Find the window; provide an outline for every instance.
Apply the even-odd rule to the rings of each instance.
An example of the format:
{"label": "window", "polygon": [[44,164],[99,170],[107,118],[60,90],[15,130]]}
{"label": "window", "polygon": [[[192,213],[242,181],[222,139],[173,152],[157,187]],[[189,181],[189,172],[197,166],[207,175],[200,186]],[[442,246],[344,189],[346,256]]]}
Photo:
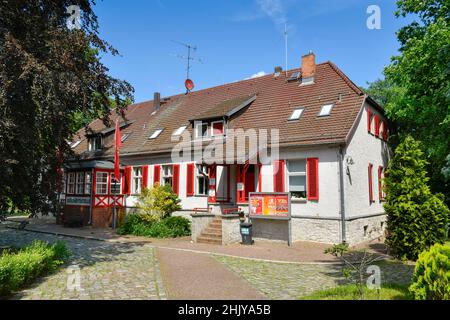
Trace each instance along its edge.
{"label": "window", "polygon": [[173,136],[178,136],[182,134],[186,128],[186,126],[182,126],[178,128],[173,134]]}
{"label": "window", "polygon": [[130,133],[126,133],[124,134],[123,134],[121,138],[121,142],[123,142],[128,139],[128,137],[132,134]]}
{"label": "window", "polygon": [[209,180],[209,175],[208,166],[204,165],[196,165],[196,194],[199,195],[206,195],[208,194]]}
{"label": "window", "polygon": [[76,175],[76,194],[84,194],[84,172],[77,172]]}
{"label": "window", "polygon": [[156,130],[155,130],[153,134],[148,138],[150,139],[155,139],[160,135],[163,130],[164,129],[158,129]]}
{"label": "window", "polygon": [[90,195],[91,193],[92,177],[92,176],[91,172],[86,172],[85,177],[85,194],[86,194]]}
{"label": "window", "polygon": [[89,148],[89,151],[93,151],[102,149],[102,141],[101,136],[96,136],[89,138],[89,142],[88,144]]}
{"label": "window", "polygon": [[322,106],[321,110],[319,114],[319,116],[326,116],[330,115],[331,112],[334,105],[332,104],[329,104]]}
{"label": "window", "polygon": [[133,167],[132,176],[132,194],[139,194],[141,193],[142,183],[142,167]]}
{"label": "window", "polygon": [[163,165],[162,168],[162,184],[165,185],[167,184],[172,185],[173,171],[173,166],[171,165]]}
{"label": "window", "polygon": [[111,189],[110,194],[121,194],[122,192],[122,179],[118,180],[120,181],[118,182],[114,179],[114,175],[112,172],[110,175],[111,186],[110,189]]}
{"label": "window", "polygon": [[208,137],[209,135],[208,124],[206,123],[198,123],[196,126],[196,136],[197,138],[204,137]]}
{"label": "window", "polygon": [[106,172],[97,172],[96,175],[96,194],[108,194],[108,173]]}
{"label": "window", "polygon": [[68,176],[68,194],[74,194],[75,192],[75,173],[69,173]]}
{"label": "window", "polygon": [[288,163],[288,180],[289,190],[291,193],[292,198],[297,199],[306,199],[307,194],[306,191],[306,160],[290,160]]}
{"label": "window", "polygon": [[301,108],[299,109],[294,110],[290,118],[289,119],[290,121],[295,120],[301,119],[300,118],[303,113],[304,109],[302,108]]}
{"label": "window", "polygon": [[212,135],[215,136],[219,136],[224,134],[224,122],[222,121],[217,121],[212,123]]}

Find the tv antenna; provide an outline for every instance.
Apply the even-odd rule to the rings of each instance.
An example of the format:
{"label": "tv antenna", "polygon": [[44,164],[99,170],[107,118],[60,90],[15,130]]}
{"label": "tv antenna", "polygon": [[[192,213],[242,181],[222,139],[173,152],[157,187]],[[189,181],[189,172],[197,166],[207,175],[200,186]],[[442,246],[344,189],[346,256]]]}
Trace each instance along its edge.
{"label": "tv antenna", "polygon": [[183,55],[175,54],[177,55],[171,54],[176,57],[187,61],[186,75],[185,86],[187,91],[186,93],[190,92],[193,88],[194,86],[193,81],[189,78],[190,72],[191,67],[192,69],[192,62],[196,61],[203,64],[203,60],[198,58],[192,57],[192,52],[195,52],[197,49],[197,47],[193,45],[173,40],[170,40],[173,42],[183,46],[187,48],[187,56]]}
{"label": "tv antenna", "polygon": [[287,23],[285,23],[284,33],[285,47],[285,70],[286,76],[287,78],[288,66],[288,36],[287,27]]}

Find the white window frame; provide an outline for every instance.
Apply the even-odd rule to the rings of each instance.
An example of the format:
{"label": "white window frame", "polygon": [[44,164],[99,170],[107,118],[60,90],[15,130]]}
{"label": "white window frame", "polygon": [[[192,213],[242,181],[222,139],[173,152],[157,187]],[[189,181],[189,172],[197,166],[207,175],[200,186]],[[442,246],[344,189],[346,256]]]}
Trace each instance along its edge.
{"label": "white window frame", "polygon": [[[302,158],[298,159],[292,159],[287,161],[286,166],[286,170],[287,186],[288,192],[291,192],[291,199],[296,200],[306,200],[308,196],[307,193],[307,185],[308,181],[307,172],[307,159],[305,158]],[[305,177],[305,197],[295,197],[292,192],[299,192],[297,191],[291,191],[290,188],[290,179],[291,175],[293,177],[298,176]],[[305,171],[303,172],[298,171],[294,172],[290,172],[290,164],[291,162],[295,162],[298,161],[304,161],[305,165]]]}
{"label": "white window frame", "polygon": [[[173,165],[162,165],[161,167],[161,171],[162,185],[166,185],[166,180],[165,182],[166,177],[168,180],[170,177],[171,184],[170,184],[172,187],[173,183]],[[168,169],[168,174],[166,174],[166,169]]]}
{"label": "white window frame", "polygon": [[109,178],[111,183],[110,184],[110,194],[113,194],[112,190],[111,190],[113,185],[118,185],[119,190],[117,191],[120,191],[116,193],[117,195],[122,194],[122,177],[120,177],[119,182],[120,183],[113,183],[113,181],[114,173],[110,173],[110,177]]}
{"label": "white window frame", "polygon": [[[195,124],[195,132],[196,138],[209,138],[210,136],[210,127],[208,123],[206,122],[199,122]],[[198,130],[200,126],[205,126],[205,124],[207,128],[206,133],[206,135],[204,136],[199,133],[199,130]]]}
{"label": "white window frame", "polygon": [[[88,151],[94,151],[101,150],[103,145],[103,140],[101,136],[93,136],[88,139]],[[96,148],[94,141],[96,140],[99,139],[99,148]]]}
{"label": "white window frame", "polygon": [[304,112],[304,108],[298,108],[294,110],[291,115],[289,119],[289,121],[293,121],[298,120],[300,119]]}
{"label": "white window frame", "polygon": [[[326,104],[322,106],[318,116],[321,117],[323,117],[330,116],[332,111],[334,107],[334,104],[328,103],[330,104]],[[329,111],[326,113],[324,113],[325,108],[329,108]]]}
{"label": "white window frame", "polygon": [[76,173],[75,188],[75,194],[81,195],[84,194],[84,185],[85,173],[83,172],[78,172]]}
{"label": "white window frame", "polygon": [[[96,172],[96,194],[101,195],[107,195],[108,193],[109,176],[108,172],[100,171],[98,172]],[[106,182],[100,182],[99,175],[103,175],[106,176]],[[104,192],[100,192],[100,190],[99,186],[104,186],[106,187],[106,191]]]}
{"label": "white window frame", "polygon": [[[75,174],[74,172],[70,172],[69,174],[68,172],[67,194],[74,194],[76,189],[75,185]],[[72,187],[72,191],[71,189]]]}
{"label": "white window frame", "polygon": [[[211,122],[211,136],[224,136],[225,134],[225,122],[222,120],[217,121]],[[216,123],[222,123],[222,133],[220,134],[214,134],[214,124]]]}
{"label": "white window frame", "polygon": [[[209,181],[209,175],[208,166],[206,165],[196,164],[195,167],[195,195],[202,196],[206,196],[208,195]],[[204,183],[205,189],[205,193],[201,193],[199,189],[200,185],[199,180],[200,178],[205,179],[205,185]],[[200,169],[200,168],[204,169],[202,170],[203,174],[199,173]],[[206,168],[206,173],[205,171]]]}
{"label": "white window frame", "polygon": [[[85,172],[85,180],[84,194],[89,195],[91,194],[92,186],[92,172]],[[89,180],[88,178],[89,176]]]}
{"label": "white window frame", "polygon": [[[132,194],[140,194],[142,191],[142,187],[143,171],[143,167],[139,166],[132,168]],[[138,173],[140,174],[135,174]]]}

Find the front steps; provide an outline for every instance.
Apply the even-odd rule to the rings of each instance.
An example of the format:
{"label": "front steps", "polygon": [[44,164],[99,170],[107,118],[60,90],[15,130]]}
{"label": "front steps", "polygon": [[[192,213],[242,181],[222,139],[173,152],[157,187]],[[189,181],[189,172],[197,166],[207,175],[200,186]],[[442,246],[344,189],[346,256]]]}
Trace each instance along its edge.
{"label": "front steps", "polygon": [[222,245],[222,221],[221,217],[215,217],[211,223],[202,231],[200,235],[197,239],[197,243],[216,244]]}

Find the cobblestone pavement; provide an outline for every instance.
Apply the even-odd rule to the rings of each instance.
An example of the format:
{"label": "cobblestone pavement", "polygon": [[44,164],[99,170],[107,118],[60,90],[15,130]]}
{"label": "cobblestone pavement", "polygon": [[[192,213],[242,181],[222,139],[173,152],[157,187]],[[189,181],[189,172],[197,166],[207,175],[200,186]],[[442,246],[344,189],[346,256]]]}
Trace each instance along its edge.
{"label": "cobblestone pavement", "polygon": [[[28,244],[35,240],[42,240],[52,243],[58,240],[64,240],[72,252],[70,259],[59,271],[36,280],[31,285],[15,295],[12,299],[93,299],[99,300],[109,299],[166,299],[165,290],[159,270],[159,265],[153,248],[147,245],[111,243],[93,240],[70,238],[38,233],[0,228],[0,245],[10,245],[18,247]],[[75,272],[79,268],[81,290],[68,290],[68,279],[70,287],[76,284]]]}
{"label": "cobblestone pavement", "polygon": [[[214,256],[217,260],[225,265],[246,281],[252,286],[270,299],[298,299],[317,290],[325,289],[348,283],[348,280],[344,279],[342,275],[342,266],[338,264],[288,264],[267,262],[223,256]],[[413,266],[400,263],[382,262],[377,264],[381,267],[382,283],[391,283],[406,284],[410,282]]]}

